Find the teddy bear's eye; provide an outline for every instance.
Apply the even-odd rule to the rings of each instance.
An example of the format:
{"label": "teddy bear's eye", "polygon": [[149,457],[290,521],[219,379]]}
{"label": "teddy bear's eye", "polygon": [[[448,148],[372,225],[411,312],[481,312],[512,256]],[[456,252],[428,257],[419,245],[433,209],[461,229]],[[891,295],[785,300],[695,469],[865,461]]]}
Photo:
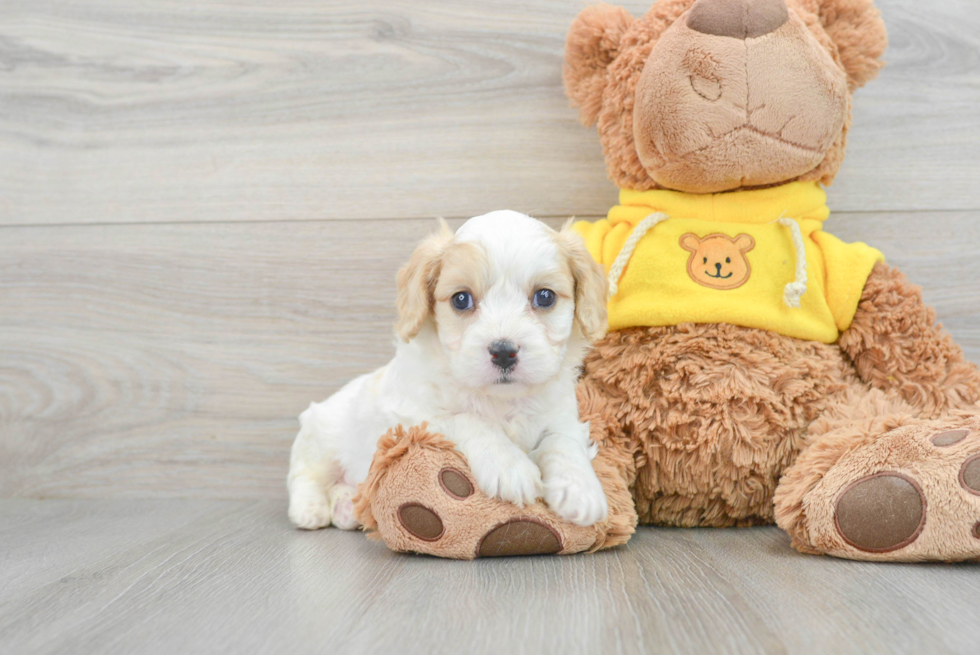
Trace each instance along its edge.
{"label": "teddy bear's eye", "polygon": [[726,263],[731,263],[730,257],[726,257]]}
{"label": "teddy bear's eye", "polygon": [[707,259],[705,256],[703,259],[703,263],[707,264]]}

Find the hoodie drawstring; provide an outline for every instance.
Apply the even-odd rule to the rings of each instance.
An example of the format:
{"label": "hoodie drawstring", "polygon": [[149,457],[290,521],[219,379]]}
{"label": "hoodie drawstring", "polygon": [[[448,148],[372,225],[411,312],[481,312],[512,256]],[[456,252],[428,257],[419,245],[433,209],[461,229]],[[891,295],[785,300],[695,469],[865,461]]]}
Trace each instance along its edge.
{"label": "hoodie drawstring", "polygon": [[667,214],[657,212],[650,214],[639,222],[630,235],[611,266],[608,277],[609,283],[609,298],[615,296],[618,291],[618,282],[638,243],[647,232],[659,223],[669,218]]}
{"label": "hoodie drawstring", "polygon": [[801,296],[807,291],[807,265],[805,248],[800,227],[795,219],[780,217],[776,222],[789,228],[791,238],[796,254],[795,280],[784,287],[783,301],[789,308],[799,308]]}

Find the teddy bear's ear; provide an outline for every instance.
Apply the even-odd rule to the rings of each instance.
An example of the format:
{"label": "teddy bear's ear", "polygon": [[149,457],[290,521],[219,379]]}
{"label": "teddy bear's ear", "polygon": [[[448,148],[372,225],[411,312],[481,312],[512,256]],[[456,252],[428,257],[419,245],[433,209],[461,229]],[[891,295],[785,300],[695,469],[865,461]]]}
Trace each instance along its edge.
{"label": "teddy bear's ear", "polygon": [[837,46],[841,61],[847,74],[849,86],[852,91],[862,86],[875,77],[884,64],[881,58],[887,46],[887,34],[880,13],[871,0],[819,0],[819,15],[822,26]]}
{"label": "teddy bear's ear", "polygon": [[587,125],[593,124],[598,116],[606,80],[606,69],[617,56],[621,38],[635,19],[624,8],[607,4],[599,4],[585,9],[577,16],[570,27],[566,41],[563,77],[566,93],[574,106],[581,108],[581,121]]}

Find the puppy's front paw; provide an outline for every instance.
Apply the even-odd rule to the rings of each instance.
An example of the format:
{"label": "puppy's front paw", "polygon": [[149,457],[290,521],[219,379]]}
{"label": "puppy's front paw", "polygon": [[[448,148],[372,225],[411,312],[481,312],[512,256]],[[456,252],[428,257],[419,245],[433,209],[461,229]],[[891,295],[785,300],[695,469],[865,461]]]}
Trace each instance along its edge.
{"label": "puppy's front paw", "polygon": [[541,493],[541,476],[538,467],[521,451],[514,448],[513,451],[497,451],[487,450],[473,456],[468,456],[469,464],[478,485],[485,494],[521,506],[534,503]]}
{"label": "puppy's front paw", "polygon": [[356,494],[356,489],[347,485],[341,484],[337,484],[328,492],[328,500],[331,510],[331,522],[336,527],[345,530],[353,530],[361,525],[354,516],[353,503],[353,498]]}
{"label": "puppy's front paw", "polygon": [[582,526],[589,526],[606,519],[608,515],[608,503],[600,482],[593,471],[575,467],[568,468],[553,476],[546,477],[543,484],[545,501],[554,512],[567,521]]}
{"label": "puppy's front paw", "polygon": [[331,522],[331,510],[329,502],[325,495],[320,491],[306,488],[302,488],[290,494],[288,515],[293,524],[302,529],[315,530],[328,526]]}

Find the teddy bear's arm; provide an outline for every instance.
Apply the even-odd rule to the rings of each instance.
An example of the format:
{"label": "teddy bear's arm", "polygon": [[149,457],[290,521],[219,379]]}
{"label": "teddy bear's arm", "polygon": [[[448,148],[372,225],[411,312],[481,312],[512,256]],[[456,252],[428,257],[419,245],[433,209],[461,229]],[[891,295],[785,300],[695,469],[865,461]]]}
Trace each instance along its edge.
{"label": "teddy bear's arm", "polygon": [[975,406],[980,398],[980,370],[965,359],[961,349],[936,321],[935,311],[923,302],[920,288],[910,283],[900,271],[883,263],[876,263],[868,279],[851,326],[839,337],[838,344],[853,362],[862,380],[881,390],[896,392],[926,415],[935,416],[947,410]]}

